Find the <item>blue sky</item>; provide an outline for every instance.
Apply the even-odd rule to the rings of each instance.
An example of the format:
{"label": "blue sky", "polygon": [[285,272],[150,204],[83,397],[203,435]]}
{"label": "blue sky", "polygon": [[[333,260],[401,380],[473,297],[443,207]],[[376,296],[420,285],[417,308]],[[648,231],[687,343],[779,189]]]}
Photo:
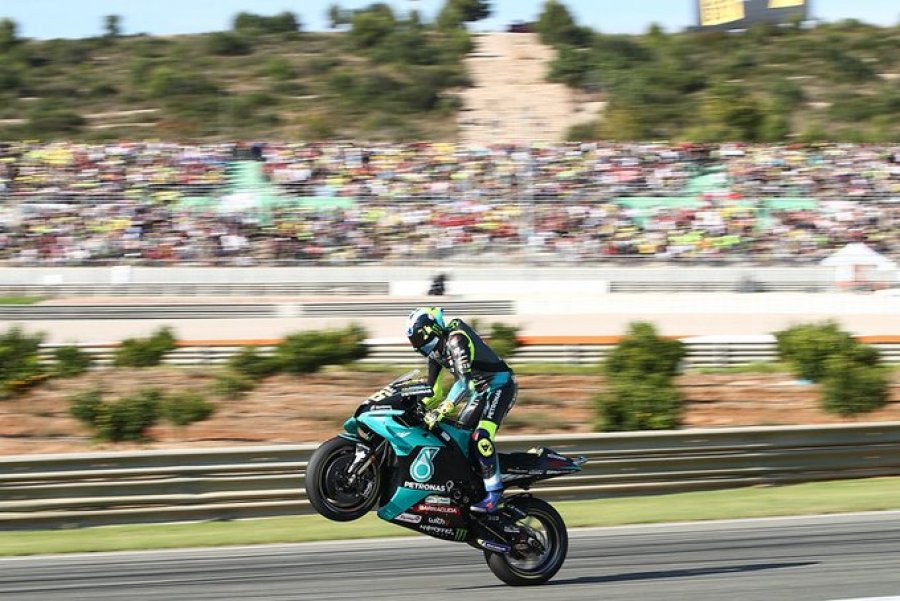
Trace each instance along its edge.
{"label": "blue sky", "polygon": [[[238,12],[245,11],[261,14],[273,14],[286,10],[292,11],[301,17],[306,29],[321,30],[327,27],[325,13],[334,0],[24,0],[0,0],[0,18],[7,17],[17,21],[21,36],[44,39],[60,37],[75,38],[91,36],[101,32],[103,16],[112,14],[121,15],[124,33],[145,33],[165,35],[223,30],[229,28],[232,17]],[[607,33],[635,33],[644,31],[650,22],[657,21],[670,31],[680,30],[694,22],[694,2],[690,0],[634,0],[628,3],[617,0],[562,0],[572,9],[579,21]],[[900,16],[900,7],[896,0],[812,0],[814,16],[830,21],[851,17],[883,25],[896,25]],[[543,0],[494,0],[495,17],[479,25],[478,29],[498,29],[512,20],[530,20],[539,13]],[[418,3],[424,15],[434,15],[444,0],[422,0]],[[370,4],[373,0],[337,0],[343,8],[357,8]],[[401,9],[412,5],[408,0],[396,0],[389,3]]]}

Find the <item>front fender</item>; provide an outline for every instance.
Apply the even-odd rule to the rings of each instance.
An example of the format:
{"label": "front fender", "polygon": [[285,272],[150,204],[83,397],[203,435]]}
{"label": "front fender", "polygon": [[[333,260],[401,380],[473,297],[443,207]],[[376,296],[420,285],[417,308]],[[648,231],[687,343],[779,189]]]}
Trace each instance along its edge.
{"label": "front fender", "polygon": [[345,431],[338,434],[339,437],[356,442],[362,442],[362,440],[358,433],[358,423],[356,417],[351,417],[344,422],[343,427]]}

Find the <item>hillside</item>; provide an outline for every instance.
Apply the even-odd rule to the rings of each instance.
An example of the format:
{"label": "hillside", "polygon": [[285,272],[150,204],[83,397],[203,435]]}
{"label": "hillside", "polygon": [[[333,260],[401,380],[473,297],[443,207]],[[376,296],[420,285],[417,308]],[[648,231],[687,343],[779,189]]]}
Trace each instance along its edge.
{"label": "hillside", "polygon": [[342,14],[341,28],[330,33],[303,33],[298,25],[253,15],[250,23],[225,32],[167,37],[106,35],[89,39],[37,41],[17,38],[14,23],[0,18],[0,139],[65,139],[92,141],[153,138],[185,141],[278,139],[453,140],[477,142],[558,140],[566,135],[573,139],[666,139],[676,141],[821,141],[892,142],[900,140],[900,27],[877,28],[854,21],[818,25],[756,26],[743,33],[668,33],[655,26],[639,36],[601,34],[577,25],[562,3],[551,0],[534,26],[541,44],[532,33],[479,35],[477,48],[459,16],[442,14],[433,24],[420,21],[416,12],[400,18],[384,3]]}
{"label": "hillside", "polygon": [[0,42],[0,139],[35,138],[63,138],[89,140],[160,138],[181,140],[238,139],[315,139],[341,137],[368,139],[452,139],[455,135],[455,103],[447,90],[465,83],[460,59],[470,47],[464,30],[443,32],[387,14],[376,16],[385,23],[375,32],[352,30],[345,33],[327,33],[236,31],[166,37],[134,36],[65,40]]}
{"label": "hillside", "polygon": [[482,144],[500,141],[524,141],[555,142],[564,139],[568,129],[601,109],[602,103],[594,101],[588,96],[559,83],[547,81],[546,76],[550,64],[555,55],[553,48],[542,44],[535,34],[523,33],[490,33],[475,37],[475,51],[467,56],[465,64],[474,85],[462,91],[462,109],[460,113],[460,139],[466,143]]}

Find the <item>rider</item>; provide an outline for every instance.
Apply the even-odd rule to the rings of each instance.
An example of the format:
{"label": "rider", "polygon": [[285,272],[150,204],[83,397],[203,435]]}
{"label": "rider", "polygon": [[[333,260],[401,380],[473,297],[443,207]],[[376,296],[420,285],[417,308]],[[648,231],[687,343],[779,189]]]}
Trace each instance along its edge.
{"label": "rider", "polygon": [[[414,349],[428,358],[428,382],[435,394],[424,400],[428,412],[424,420],[430,428],[456,409],[456,405],[467,396],[467,402],[459,415],[459,421],[468,425],[479,419],[472,435],[473,455],[477,457],[486,492],[485,498],[470,507],[473,512],[491,513],[497,510],[502,497],[503,488],[500,475],[499,460],[494,447],[494,439],[501,422],[516,401],[517,383],[512,370],[483,340],[472,327],[459,319],[446,322],[441,308],[418,308],[410,314],[407,323],[407,335]],[[456,379],[445,400],[438,376],[443,368],[447,368]]]}

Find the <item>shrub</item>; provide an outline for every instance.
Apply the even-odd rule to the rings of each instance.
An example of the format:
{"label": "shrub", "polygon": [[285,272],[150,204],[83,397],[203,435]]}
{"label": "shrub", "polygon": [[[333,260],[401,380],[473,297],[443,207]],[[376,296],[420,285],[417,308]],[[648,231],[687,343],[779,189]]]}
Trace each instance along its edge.
{"label": "shrub", "polygon": [[356,324],[340,330],[329,330],[302,332],[287,336],[276,348],[275,356],[282,370],[296,374],[317,372],[322,366],[345,363],[363,358],[367,355],[367,348],[365,344],[366,331]]}
{"label": "shrub", "polygon": [[825,364],[825,376],[822,382],[822,407],[825,411],[843,416],[851,416],[872,411],[884,406],[888,400],[888,381],[882,369],[859,363],[859,357],[851,353],[841,353],[828,358]]}
{"label": "shrub", "polygon": [[658,337],[653,325],[646,322],[636,322],[630,324],[628,332],[622,340],[609,354],[604,364],[604,371],[609,378],[618,378],[634,376],[639,377],[656,374],[670,378],[677,374],[680,364],[686,353],[683,342]]}
{"label": "shrub", "polygon": [[507,357],[513,353],[520,345],[518,338],[520,328],[516,326],[508,325],[501,323],[492,323],[489,334],[490,346],[495,352],[502,357]]}
{"label": "shrub", "polygon": [[176,425],[183,426],[199,421],[205,420],[212,415],[214,408],[210,402],[200,395],[196,393],[185,393],[178,395],[171,395],[165,398],[162,402],[161,413],[167,420]]}
{"label": "shrub", "polygon": [[594,397],[598,416],[596,428],[604,431],[619,430],[664,429],[676,427],[680,422],[682,403],[679,391],[672,381],[686,352],[681,341],[659,338],[652,324],[645,322],[630,323],[628,333],[610,353],[603,365],[603,369],[608,379],[608,390]]}
{"label": "shrub", "polygon": [[18,391],[28,387],[42,380],[45,376],[45,371],[40,362],[39,351],[43,338],[42,334],[28,335],[20,327],[13,327],[0,336],[0,399],[7,398]]}
{"label": "shrub", "polygon": [[781,360],[791,365],[797,376],[815,382],[821,381],[825,374],[827,360],[833,355],[853,351],[865,354],[869,351],[854,351],[859,344],[848,334],[840,330],[835,322],[827,321],[822,323],[798,325],[776,333],[777,351]]}
{"label": "shrub", "polygon": [[228,399],[233,399],[238,398],[255,387],[255,381],[245,376],[236,373],[230,372],[219,373],[215,377],[214,391]]}
{"label": "shrub", "polygon": [[130,338],[123,341],[120,347],[114,354],[113,364],[118,367],[147,367],[159,365],[166,354],[176,348],[174,336],[170,328],[161,328],[148,338]]}
{"label": "shrub", "polygon": [[102,393],[98,388],[75,396],[71,398],[70,414],[78,420],[88,425],[93,427],[97,421],[102,404]]}
{"label": "shrub", "polygon": [[93,391],[74,397],[71,410],[72,415],[93,429],[97,439],[110,442],[129,441],[142,441],[147,439],[146,431],[155,424],[159,416],[162,394],[157,389],[144,389],[131,396],[124,397],[112,402],[103,401],[101,391]]}
{"label": "shrub", "polygon": [[251,380],[258,380],[263,379],[276,373],[282,369],[278,357],[261,355],[256,346],[248,346],[229,358],[227,362],[228,370],[234,374],[245,377]]}
{"label": "shrub", "polygon": [[251,54],[253,51],[253,46],[244,36],[228,32],[217,32],[210,35],[207,40],[207,48],[209,53],[218,56],[239,56]]}
{"label": "shrub", "polygon": [[594,400],[598,415],[597,431],[625,431],[670,429],[679,426],[682,407],[680,395],[677,389],[666,377],[657,374],[645,378],[621,379],[612,383],[609,390],[596,396]]}
{"label": "shrub", "polygon": [[94,361],[92,355],[73,345],[56,348],[53,353],[55,364],[53,367],[53,375],[65,378],[77,376],[89,370]]}

